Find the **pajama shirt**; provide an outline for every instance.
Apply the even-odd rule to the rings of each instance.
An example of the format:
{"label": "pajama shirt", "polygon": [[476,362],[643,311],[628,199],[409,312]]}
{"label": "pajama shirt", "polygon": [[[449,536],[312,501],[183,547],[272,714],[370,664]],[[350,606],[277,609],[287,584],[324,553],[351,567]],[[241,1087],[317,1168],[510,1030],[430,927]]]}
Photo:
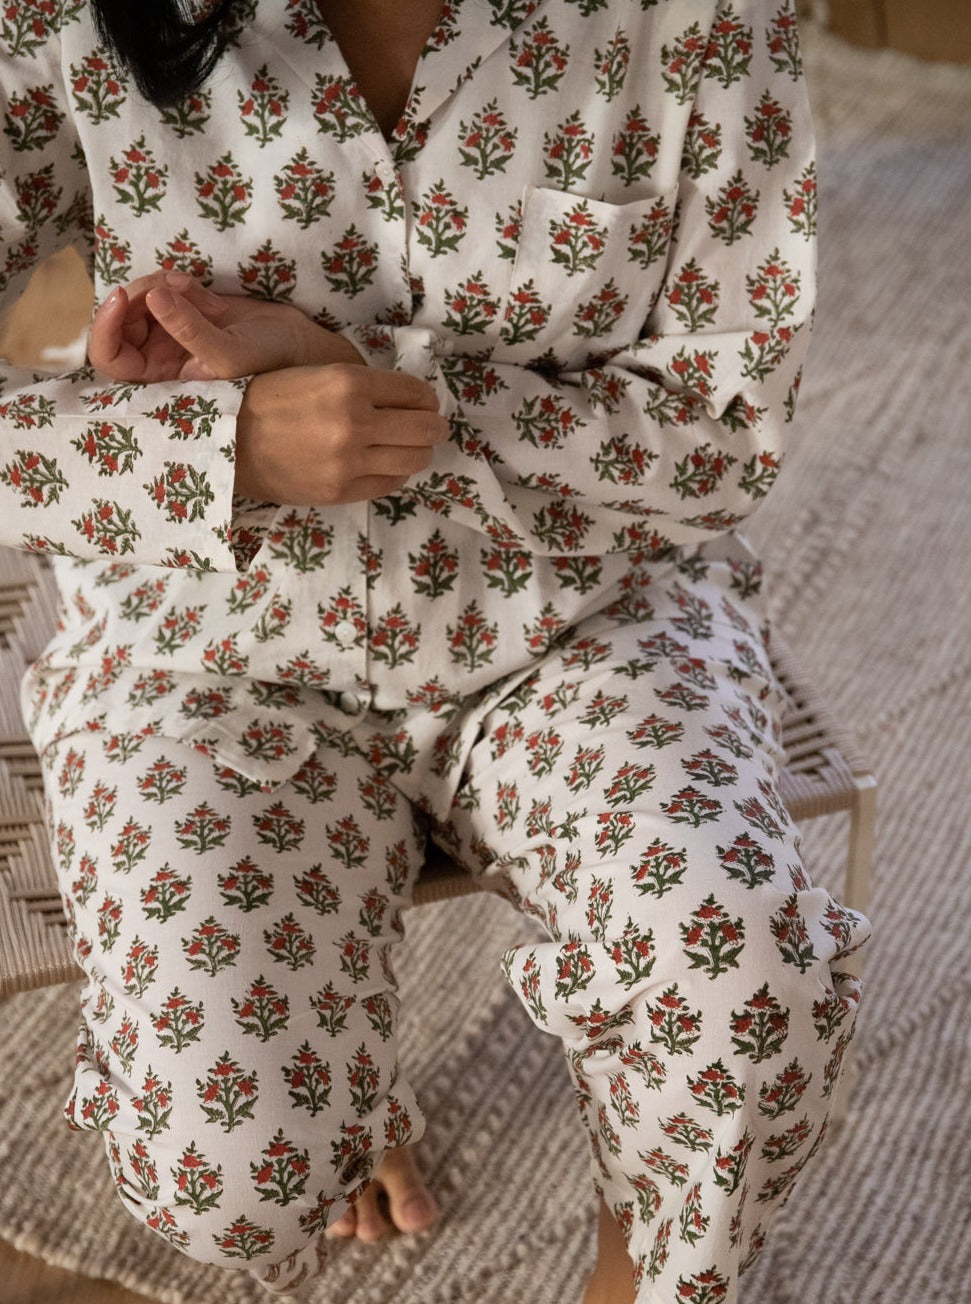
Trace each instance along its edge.
{"label": "pajama shirt", "polygon": [[312,0],[240,0],[228,48],[204,88],[166,110],[149,105],[101,47],[82,0],[13,0],[0,17],[5,102],[0,189],[0,286],[13,295],[35,259],[72,240],[88,257],[98,294],[158,268],[188,270],[218,291],[286,302],[352,339],[370,365],[416,373],[434,385],[452,437],[399,492],[372,502],[298,509],[234,497],[234,430],[245,382],[112,384],[87,369],[52,380],[4,366],[0,405],[2,542],[52,556],[62,599],[58,632],[24,681],[24,714],[45,766],[53,846],[87,984],[72,1121],[103,1131],[121,1196],[134,1214],[196,1258],[251,1270],[273,1291],[320,1271],[321,1230],[361,1188],[382,1151],[420,1134],[419,1107],[395,1067],[392,947],[426,833],[546,927],[547,943],[514,947],[502,958],[511,985],[538,1026],[562,1038],[593,1151],[593,1178],[628,1235],[642,1301],[734,1299],[739,1269],[759,1251],[770,1217],[819,1143],[859,995],[839,963],[866,938],[866,922],[810,886],[778,790],[778,699],[767,660],[759,565],[735,529],[772,486],[786,448],[812,313],[816,172],[794,20],[789,3],[446,0],[391,139],[382,136]]}

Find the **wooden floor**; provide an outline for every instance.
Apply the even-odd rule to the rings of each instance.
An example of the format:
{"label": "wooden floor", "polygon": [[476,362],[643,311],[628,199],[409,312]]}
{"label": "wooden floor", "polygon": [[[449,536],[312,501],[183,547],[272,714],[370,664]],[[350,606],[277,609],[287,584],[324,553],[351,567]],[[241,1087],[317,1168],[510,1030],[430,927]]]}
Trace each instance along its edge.
{"label": "wooden floor", "polygon": [[150,1304],[144,1296],[134,1294],[112,1283],[90,1280],[60,1269],[52,1268],[42,1261],[17,1251],[0,1239],[0,1296],[5,1304]]}

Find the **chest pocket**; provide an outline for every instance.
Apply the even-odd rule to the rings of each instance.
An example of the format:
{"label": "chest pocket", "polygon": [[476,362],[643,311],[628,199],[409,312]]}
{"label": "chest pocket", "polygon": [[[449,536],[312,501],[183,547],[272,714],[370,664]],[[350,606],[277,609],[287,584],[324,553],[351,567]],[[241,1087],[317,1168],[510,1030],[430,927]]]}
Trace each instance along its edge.
{"label": "chest pocket", "polygon": [[520,363],[548,359],[552,365],[582,366],[639,338],[662,285],[674,221],[677,188],[650,198],[619,205],[542,187],[529,187],[524,197],[520,236],[501,328],[501,343],[493,356]]}

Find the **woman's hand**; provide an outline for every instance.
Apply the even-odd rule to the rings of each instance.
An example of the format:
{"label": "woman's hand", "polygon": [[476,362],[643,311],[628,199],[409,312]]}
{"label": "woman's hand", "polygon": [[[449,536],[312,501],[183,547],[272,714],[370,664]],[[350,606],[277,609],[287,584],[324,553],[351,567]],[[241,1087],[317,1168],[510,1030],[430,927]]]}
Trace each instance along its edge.
{"label": "woman's hand", "polygon": [[310,321],[300,310],[288,305],[213,293],[187,273],[160,272],[139,279],[109,295],[94,316],[88,347],[91,364],[116,380],[144,382],[186,380],[228,379],[295,366],[320,365],[337,362],[363,364],[364,360],[349,340]]}
{"label": "woman's hand", "polygon": [[237,420],[235,492],[261,501],[299,505],[328,505],[374,499],[400,489],[411,476],[430,466],[435,446],[449,438],[449,424],[439,412],[437,396],[431,386],[411,374],[352,365],[336,364],[283,369],[256,376],[249,382]]}
{"label": "woman's hand", "polygon": [[236,492],[260,501],[304,505],[325,505],[373,499],[396,490],[431,462],[435,445],[448,439],[449,429],[432,387],[413,375],[367,367],[357,350],[341,336],[315,325],[294,307],[242,297],[215,295],[186,273],[160,273],[140,279],[110,295],[96,313],[89,342],[89,358],[95,367],[118,380],[142,381],[225,379],[251,375],[237,419]]}

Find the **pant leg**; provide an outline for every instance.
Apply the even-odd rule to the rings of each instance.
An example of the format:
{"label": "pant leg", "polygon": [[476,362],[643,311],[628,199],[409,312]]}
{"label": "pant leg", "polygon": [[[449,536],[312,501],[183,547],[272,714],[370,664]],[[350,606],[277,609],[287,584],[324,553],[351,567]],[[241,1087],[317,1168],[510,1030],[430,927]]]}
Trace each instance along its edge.
{"label": "pant leg", "polygon": [[91,732],[63,739],[44,754],[45,776],[59,879],[85,975],[76,1079],[65,1113],[74,1127],[102,1131],[120,1197],[133,1215],[197,1261],[251,1270],[269,1290],[282,1291],[318,1273],[323,1257],[323,1230],[363,1188],[383,1150],[417,1138],[423,1126],[411,1089],[396,1072],[396,998],[390,955],[421,856],[410,807],[358,756],[320,748],[291,781],[270,794],[182,743],[163,738]]}
{"label": "pant leg", "polygon": [[735,1301],[738,1274],[759,1254],[772,1214],[785,1202],[804,1164],[819,1146],[859,1001],[859,982],[840,971],[840,961],[868,936],[867,921],[812,886],[799,856],[797,835],[779,799],[778,701],[763,643],[740,607],[725,601],[718,584],[676,582],[658,599],[652,619],[638,626],[591,621],[492,712],[472,755],[444,837],[472,868],[490,877],[524,911],[541,921],[550,940],[513,947],[502,959],[510,982],[537,1026],[562,1038],[592,1147],[594,1181],[624,1230],[637,1271],[639,1304]]}

